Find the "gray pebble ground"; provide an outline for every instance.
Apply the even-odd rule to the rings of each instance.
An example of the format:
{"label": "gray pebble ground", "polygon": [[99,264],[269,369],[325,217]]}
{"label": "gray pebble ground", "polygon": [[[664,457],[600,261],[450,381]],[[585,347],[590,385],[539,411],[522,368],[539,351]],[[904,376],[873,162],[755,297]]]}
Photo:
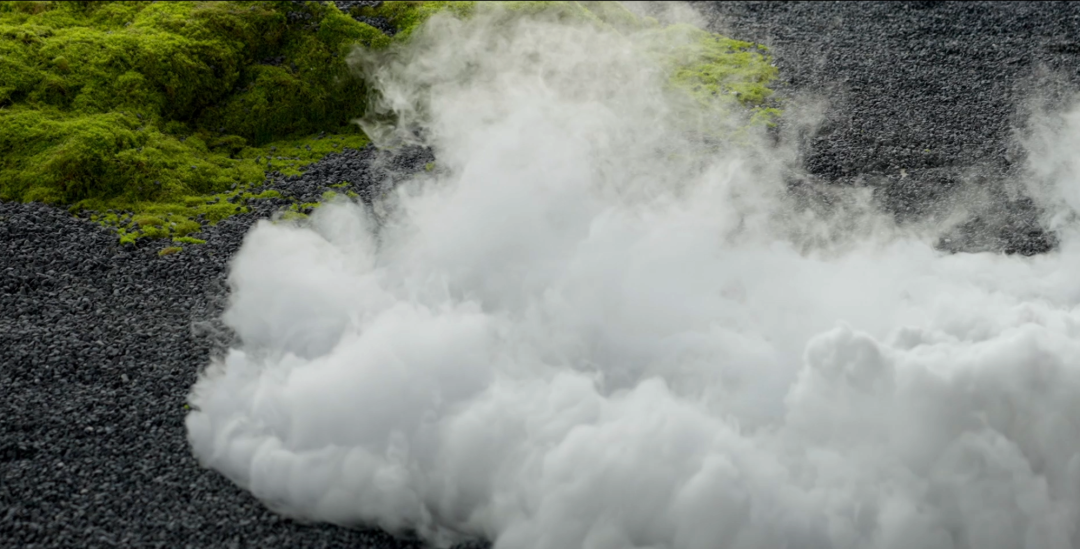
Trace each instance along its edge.
{"label": "gray pebble ground", "polygon": [[[375,531],[303,524],[280,518],[215,473],[198,467],[186,444],[184,402],[198,372],[228,339],[215,320],[226,298],[227,263],[254,219],[268,216],[281,202],[269,200],[204,232],[205,245],[188,247],[180,254],[158,257],[159,242],[120,248],[114,234],[60,210],[35,204],[0,203],[0,547],[420,547]],[[900,215],[925,208],[948,194],[966,174],[976,173],[990,187],[1015,173],[1018,158],[1009,140],[1022,112],[1018,106],[1037,90],[1056,101],[1080,76],[1080,4],[887,3],[769,4],[738,2],[702,6],[719,29],[740,38],[770,43],[789,90],[817,93],[831,100],[824,126],[804,143],[809,178],[834,184],[876,185],[884,201]],[[298,178],[279,178],[266,184],[302,201],[316,201],[328,185],[348,179],[361,194],[382,174],[374,149],[332,155]],[[1031,227],[1031,207],[1015,202],[971,226],[966,246],[1030,253],[1045,250],[1051,240]],[[430,158],[419,152],[397,160],[397,167],[421,168]]]}
{"label": "gray pebble ground", "polygon": [[1039,101],[1051,109],[1064,107],[1080,89],[1080,3],[1050,2],[705,2],[695,3],[712,21],[713,27],[734,37],[770,45],[785,85],[780,88],[803,100],[826,97],[828,107],[822,125],[803,144],[804,163],[811,180],[833,184],[864,184],[873,187],[882,204],[902,219],[916,217],[953,198],[966,181],[990,191],[994,205],[956,234],[948,247],[970,251],[989,250],[1027,254],[1044,252],[1053,245],[1053,237],[1043,234],[1034,223],[1035,210],[1027,199],[1008,200],[1001,183],[1017,178],[1024,157],[1013,136],[1028,120],[1028,109]]}

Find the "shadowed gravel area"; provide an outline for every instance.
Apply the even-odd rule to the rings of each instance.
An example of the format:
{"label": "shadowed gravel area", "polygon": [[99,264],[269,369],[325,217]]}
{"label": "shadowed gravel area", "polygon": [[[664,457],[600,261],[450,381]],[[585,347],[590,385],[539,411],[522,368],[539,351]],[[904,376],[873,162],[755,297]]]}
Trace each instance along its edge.
{"label": "shadowed gravel area", "polygon": [[[265,199],[248,214],[236,216],[202,233],[206,245],[186,246],[182,253],[159,257],[163,242],[146,241],[121,249],[111,232],[47,206],[0,203],[0,454],[0,547],[419,547],[378,532],[301,524],[279,517],[214,472],[200,468],[189,453],[183,424],[185,399],[197,373],[230,338],[215,321],[225,303],[227,264],[250,224],[286,202]],[[1080,4],[923,4],[785,4],[725,3],[706,7],[720,29],[738,38],[770,43],[789,89],[829,98],[821,131],[804,141],[809,176],[829,183],[875,185],[885,203],[901,215],[916,214],[943,199],[966,178],[995,189],[1016,171],[1017,151],[1009,145],[1014,127],[1024,119],[1022,105],[1035,91],[1056,102],[1080,75]],[[305,177],[270,180],[268,186],[303,201],[316,201],[329,186],[347,179],[362,197],[385,173],[373,149],[335,154],[311,168]],[[1032,253],[1047,249],[1051,241],[1031,225],[1032,208],[1024,202],[1007,203],[1003,195],[1001,206],[967,228],[961,247]],[[431,159],[420,151],[388,163],[393,168],[419,169]]]}

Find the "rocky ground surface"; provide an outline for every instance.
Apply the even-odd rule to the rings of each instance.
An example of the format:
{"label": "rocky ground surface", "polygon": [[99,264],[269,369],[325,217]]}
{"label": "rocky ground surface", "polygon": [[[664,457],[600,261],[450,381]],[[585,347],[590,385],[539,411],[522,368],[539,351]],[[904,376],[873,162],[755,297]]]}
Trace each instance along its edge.
{"label": "rocky ground surface", "polygon": [[[147,240],[121,248],[114,232],[44,205],[0,203],[0,494],[0,547],[372,547],[407,548],[421,545],[374,531],[357,531],[325,525],[306,525],[280,518],[220,476],[198,466],[187,445],[184,424],[186,396],[200,368],[231,339],[217,320],[227,299],[227,263],[255,219],[267,217],[291,200],[273,199],[253,202],[251,213],[237,215],[203,232],[207,244],[185,246],[181,254],[157,255],[167,243]],[[374,149],[332,155],[302,177],[277,178],[266,183],[297,202],[317,202],[330,185],[347,179],[361,196],[383,177]],[[422,169],[430,157],[419,153],[386,164]]]}
{"label": "rocky ground surface", "polygon": [[884,206],[903,218],[915,218],[955,198],[959,199],[966,183],[990,193],[990,206],[953,238],[951,248],[969,251],[989,250],[1030,254],[1044,252],[1054,243],[1035,223],[1036,212],[1029,199],[1008,197],[1005,186],[1020,177],[1024,156],[1015,138],[1035,110],[1064,108],[1080,89],[1080,3],[1040,2],[695,2],[717,31],[770,46],[784,83],[779,89],[792,105],[824,105],[822,122],[801,144],[809,179],[834,184],[860,184],[872,186]]}
{"label": "rocky ground surface", "polygon": [[[159,256],[163,243],[147,241],[121,249],[114,233],[41,204],[0,204],[0,547],[420,547],[417,543],[376,532],[300,523],[278,517],[217,474],[199,467],[186,446],[184,401],[199,369],[230,340],[216,320],[227,298],[227,264],[250,225],[288,202],[273,198],[204,232],[205,245],[187,246],[180,254]],[[734,2],[706,6],[720,31],[772,45],[788,91],[828,97],[824,125],[804,142],[808,176],[835,184],[870,184],[879,187],[883,200],[901,214],[926,208],[973,173],[992,186],[1014,174],[1018,158],[1010,136],[1023,115],[1020,105],[1036,91],[1052,101],[1060,99],[1080,67],[1080,4],[889,3],[767,4]],[[329,186],[347,179],[358,194],[370,192],[388,169],[420,169],[431,159],[420,150],[386,162],[372,149],[332,155],[300,177],[271,179],[266,185],[302,202],[316,201]],[[1001,209],[1010,213],[971,226],[969,244],[1023,252],[1045,250],[1050,240],[1030,225],[1031,208],[1017,202]]]}

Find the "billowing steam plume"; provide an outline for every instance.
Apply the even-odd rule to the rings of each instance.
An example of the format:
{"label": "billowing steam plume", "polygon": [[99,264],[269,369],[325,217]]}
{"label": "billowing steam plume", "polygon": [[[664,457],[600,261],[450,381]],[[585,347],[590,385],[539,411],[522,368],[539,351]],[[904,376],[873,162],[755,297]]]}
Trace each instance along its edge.
{"label": "billowing steam plume", "polygon": [[854,190],[822,209],[791,198],[781,177],[796,156],[746,137],[740,146],[703,144],[697,120],[666,87],[662,67],[650,65],[648,40],[552,21],[480,15],[466,22],[439,16],[374,76],[388,106],[436,151],[438,168],[399,187],[373,210],[348,202],[321,208],[308,227],[263,221],[251,231],[232,268],[233,300],[225,319],[244,343],[208,369],[192,391],[188,435],[198,458],[283,513],[309,519],[415,531],[437,545],[480,536],[503,548],[744,548],[1063,549],[1080,546],[1080,243],[1073,232],[1080,203],[1080,114],[1058,117],[1032,143],[1031,187],[1061,237],[1059,250],[1036,258],[935,251],[933,229],[898,229]]}

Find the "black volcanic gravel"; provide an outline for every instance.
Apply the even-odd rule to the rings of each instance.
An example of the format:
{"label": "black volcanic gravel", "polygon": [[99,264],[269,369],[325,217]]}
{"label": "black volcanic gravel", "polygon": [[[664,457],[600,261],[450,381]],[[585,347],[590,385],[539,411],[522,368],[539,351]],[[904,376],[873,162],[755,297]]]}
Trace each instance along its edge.
{"label": "black volcanic gravel", "polygon": [[[218,474],[198,467],[185,440],[185,400],[200,368],[231,338],[216,321],[226,301],[227,263],[255,219],[269,217],[283,201],[265,200],[252,204],[252,213],[234,216],[199,234],[207,244],[186,246],[182,253],[158,257],[157,251],[169,244],[152,240],[121,248],[114,233],[48,205],[0,203],[0,453],[0,547],[347,547],[414,548],[422,545],[375,531],[352,530],[328,525],[306,525],[276,516]],[[431,155],[417,150],[385,162],[371,148],[330,155],[304,178],[272,178],[266,185],[303,201],[317,201],[328,186],[346,180],[357,193],[374,187],[387,173],[378,167],[421,169]]]}
{"label": "black volcanic gravel", "polygon": [[819,180],[843,184],[865,184],[874,187],[883,205],[901,217],[915,217],[943,201],[966,179],[995,193],[996,206],[968,225],[953,244],[958,249],[1034,253],[1046,251],[1054,242],[1035,225],[1035,210],[1028,200],[1008,201],[1000,184],[1017,176],[1022,155],[1014,142],[1014,129],[1026,123],[1025,104],[1043,100],[1051,107],[1061,107],[1080,86],[1080,3],[950,2],[695,2],[719,32],[770,46],[783,81],[782,92],[826,97],[829,104],[823,125],[802,144],[806,169]]}
{"label": "black volcanic gravel", "polygon": [[[420,547],[417,543],[373,532],[299,523],[276,516],[216,473],[198,467],[186,443],[184,402],[199,370],[230,337],[215,320],[225,304],[227,264],[251,224],[287,202],[273,198],[255,204],[252,213],[236,216],[204,231],[205,245],[185,247],[182,253],[159,258],[160,241],[119,248],[114,234],[64,211],[40,205],[0,203],[0,471],[0,547]],[[824,127],[804,144],[811,176],[840,185],[861,181],[880,187],[883,201],[900,213],[919,210],[949,190],[974,166],[990,186],[1014,173],[1017,156],[1009,144],[1019,107],[1033,89],[1061,91],[1061,82],[1075,82],[1080,64],[1080,4],[854,4],[767,4],[735,2],[710,6],[720,31],[770,44],[790,90],[820,92],[832,101]],[[328,187],[347,179],[363,198],[375,193],[387,167],[419,169],[432,158],[419,149],[386,161],[371,148],[331,155],[300,177],[272,177],[266,184],[301,202],[316,201]],[[1004,224],[973,225],[970,244],[1022,252],[1046,249],[1046,238],[1030,228],[1030,209],[1008,206]],[[1035,78],[1044,67],[1056,72],[1062,80]]]}

